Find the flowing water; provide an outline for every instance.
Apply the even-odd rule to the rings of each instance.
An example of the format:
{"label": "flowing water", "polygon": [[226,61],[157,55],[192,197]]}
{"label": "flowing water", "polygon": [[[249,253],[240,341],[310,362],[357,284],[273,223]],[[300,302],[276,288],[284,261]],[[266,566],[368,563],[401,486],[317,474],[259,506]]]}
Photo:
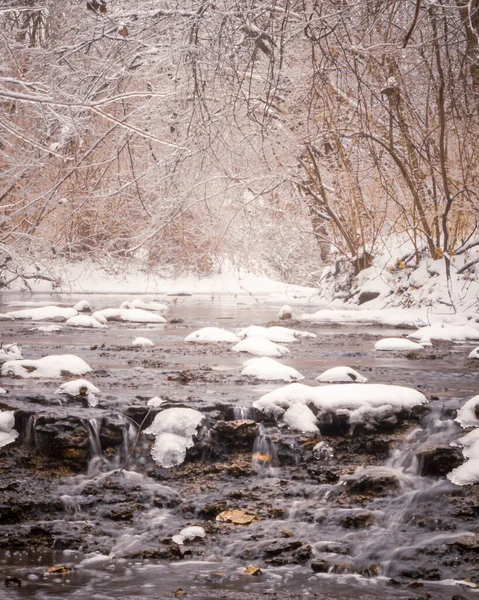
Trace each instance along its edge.
{"label": "flowing water", "polygon": [[[106,330],[76,330],[65,327],[59,332],[41,335],[30,322],[1,323],[3,343],[20,343],[25,357],[38,358],[47,354],[75,353],[95,368],[89,377],[101,390],[99,406],[91,407],[66,401],[54,393],[59,381],[3,379],[1,385],[9,390],[9,407],[28,412],[20,442],[38,453],[45,451],[45,410],[59,419],[75,417],[87,435],[88,469],[76,474],[60,475],[52,487],[66,517],[57,512],[34,526],[88,531],[74,550],[67,548],[60,533],[51,547],[0,549],[0,569],[10,584],[0,591],[0,598],[71,599],[150,599],[182,597],[198,599],[225,598],[420,599],[479,598],[468,578],[468,567],[455,556],[438,569],[436,563],[456,537],[476,533],[476,521],[455,518],[454,508],[444,500],[458,491],[445,477],[423,476],[418,454],[429,445],[447,444],[461,435],[453,419],[455,410],[478,391],[478,373],[463,366],[470,346],[443,346],[434,358],[408,359],[401,355],[373,352],[373,343],[379,338],[405,334],[402,330],[363,326],[297,326],[317,333],[317,339],[297,341],[282,361],[303,373],[309,386],[320,372],[337,365],[349,365],[367,376],[371,382],[412,386],[429,396],[431,410],[399,434],[391,433],[390,450],[384,454],[354,452],[354,430],[348,438],[348,449],[340,436],[328,437],[309,447],[307,439],[269,421],[259,422],[245,462],[227,466],[228,458],[218,467],[206,459],[159,472],[148,466],[147,447],[128,408],[160,395],[170,405],[190,406],[211,417],[201,434],[204,440],[214,440],[214,421],[217,417],[247,426],[259,418],[251,406],[255,399],[282,384],[241,379],[241,366],[246,358],[230,352],[227,347],[185,345],[182,340],[193,330],[212,325],[233,329],[251,324],[264,325],[275,318],[279,307],[233,298],[178,298],[168,316],[176,322],[163,325],[110,324]],[[165,541],[165,557],[157,555],[158,540],[166,540],[191,523],[205,526],[206,539],[190,545],[180,561]],[[223,502],[261,516],[247,526],[218,523],[206,516],[208,506]],[[90,297],[94,309],[119,305],[126,297]],[[78,298],[33,296],[33,302],[74,304]],[[153,339],[155,348],[132,349],[130,340],[139,335]],[[22,302],[21,297],[5,294],[0,297],[0,313],[13,309],[10,302]],[[248,564],[260,565],[263,574],[257,577],[243,574]],[[46,573],[49,566],[67,564],[66,573]]]}

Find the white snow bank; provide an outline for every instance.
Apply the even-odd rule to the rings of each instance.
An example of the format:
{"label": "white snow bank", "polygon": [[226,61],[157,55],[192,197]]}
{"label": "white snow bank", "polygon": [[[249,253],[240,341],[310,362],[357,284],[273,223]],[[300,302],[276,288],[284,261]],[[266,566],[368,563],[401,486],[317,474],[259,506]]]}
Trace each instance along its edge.
{"label": "white snow bank", "polygon": [[75,304],[73,308],[79,312],[91,312],[91,307],[90,303],[86,300],[80,300]]}
{"label": "white snow bank", "polygon": [[472,427],[479,427],[479,419],[476,415],[476,410],[479,416],[479,395],[476,395],[466,402],[458,412],[455,421],[459,423],[463,428]]}
{"label": "white snow bank", "polygon": [[146,302],[139,298],[131,301],[124,301],[120,306],[121,309],[125,308],[129,309],[134,308],[152,311],[161,312],[168,312],[169,308],[167,304],[160,303],[153,301],[148,301]]}
{"label": "white snow bank", "polygon": [[234,343],[238,342],[239,338],[233,333],[224,329],[216,327],[205,327],[189,334],[185,339],[185,342],[208,343],[219,343],[223,342]]}
{"label": "white snow bank", "polygon": [[47,325],[45,326],[40,326],[35,329],[37,331],[47,333],[51,333],[60,331],[64,328],[60,325]]}
{"label": "white snow bank", "polygon": [[150,339],[143,337],[135,337],[132,342],[132,346],[136,347],[137,346],[149,347],[154,346],[154,344]]}
{"label": "white snow bank", "polygon": [[104,328],[107,326],[92,316],[86,315],[78,315],[68,319],[65,324],[72,327],[95,328]]}
{"label": "white snow bank", "polygon": [[2,367],[1,372],[1,376],[10,376],[22,378],[60,378],[63,374],[82,375],[92,370],[90,366],[82,359],[74,355],[51,355],[35,360],[19,360],[6,362]]}
{"label": "white snow bank", "polygon": [[280,326],[265,327],[252,325],[236,332],[239,338],[243,339],[247,337],[262,337],[273,342],[282,343],[291,343],[296,341],[298,337],[316,338],[315,334],[303,331],[295,330]]}
{"label": "white snow bank", "polygon": [[4,313],[0,313],[0,321],[9,321],[14,320],[14,317],[13,317],[9,315]]}
{"label": "white snow bank", "polygon": [[311,314],[304,314],[298,317],[300,321],[310,322],[333,323],[365,323],[382,324],[394,326],[418,326],[421,321],[421,315],[412,311],[406,311],[394,309],[385,310],[350,309],[346,310],[338,309],[323,309]]}
{"label": "white snow bank", "polygon": [[255,377],[259,379],[268,380],[280,380],[289,382],[304,379],[304,376],[295,369],[285,365],[271,358],[265,356],[263,357],[250,359],[243,363],[244,367],[242,371],[242,375],[247,375]]}
{"label": "white snow bank", "polygon": [[93,313],[92,317],[100,321],[105,318],[108,321],[117,321],[141,323],[167,323],[166,319],[160,315],[155,314],[150,311],[140,309],[108,308]]}
{"label": "white snow bank", "polygon": [[424,347],[420,344],[404,338],[385,338],[380,340],[374,344],[374,349],[380,351],[401,351],[418,350],[422,350]]}
{"label": "white snow bank", "polygon": [[151,451],[153,459],[161,466],[168,468],[181,464],[185,458],[187,449],[193,446],[193,437],[199,424],[201,423],[203,416],[200,412],[193,409],[180,407],[178,408],[169,408],[157,414],[153,422],[143,433],[155,435],[156,439]]}
{"label": "white snow bank", "polygon": [[345,366],[339,366],[327,370],[321,374],[316,378],[318,381],[330,383],[349,383],[354,382],[359,383],[363,383],[367,381],[367,379],[352,368]]}
{"label": "white snow bank", "polygon": [[0,447],[2,447],[13,442],[17,438],[19,434],[15,429],[13,429],[15,423],[14,416],[14,411],[4,411],[0,410]]}
{"label": "white snow bank", "polygon": [[9,361],[22,359],[23,357],[20,347],[16,344],[11,344],[7,345],[2,345],[0,348],[0,363],[3,363]]}
{"label": "white snow bank", "polygon": [[44,306],[46,307],[41,307],[8,312],[7,314],[15,319],[39,321],[64,321],[78,314],[75,308],[54,306]]}
{"label": "white snow bank", "polygon": [[274,417],[284,417],[285,412],[296,404],[306,405],[317,410],[319,414],[330,413],[348,415],[350,423],[366,421],[385,418],[398,412],[427,402],[426,397],[421,393],[413,389],[399,386],[378,384],[366,384],[359,386],[352,384],[333,385],[313,387],[298,383],[294,383],[268,393],[255,402],[253,406]]}
{"label": "white snow bank", "polygon": [[204,528],[200,526],[190,526],[181,530],[179,534],[172,536],[171,540],[179,545],[183,545],[184,542],[198,538],[204,538],[206,535]]}
{"label": "white snow bank", "polygon": [[471,485],[479,482],[479,427],[472,431],[455,442],[450,445],[463,447],[463,456],[467,459],[465,463],[454,469],[446,477],[453,483],[460,486],[467,485]]}
{"label": "white snow bank", "polygon": [[410,334],[409,337],[419,340],[420,343],[430,342],[434,339],[435,340],[461,342],[472,340],[479,340],[479,326],[473,325],[457,325],[437,323],[432,325],[420,328],[415,332]]}
{"label": "white snow bank", "polygon": [[317,432],[318,430],[316,417],[309,407],[304,404],[296,403],[289,407],[283,414],[283,422],[291,428],[297,430],[304,432]]}
{"label": "white snow bank", "polygon": [[97,406],[98,401],[95,395],[96,394],[100,393],[100,390],[90,382],[84,379],[77,379],[79,380],[74,380],[63,383],[54,393],[57,394],[65,394],[71,396],[82,396],[86,398],[90,406]]}
{"label": "white snow bank", "polygon": [[279,345],[265,338],[257,336],[251,336],[253,337],[248,337],[238,343],[231,349],[236,352],[246,352],[254,355],[261,356],[278,357],[289,352],[289,349],[284,346]]}
{"label": "white snow bank", "polygon": [[479,347],[478,347],[473,350],[472,350],[468,356],[469,359],[479,359]]}

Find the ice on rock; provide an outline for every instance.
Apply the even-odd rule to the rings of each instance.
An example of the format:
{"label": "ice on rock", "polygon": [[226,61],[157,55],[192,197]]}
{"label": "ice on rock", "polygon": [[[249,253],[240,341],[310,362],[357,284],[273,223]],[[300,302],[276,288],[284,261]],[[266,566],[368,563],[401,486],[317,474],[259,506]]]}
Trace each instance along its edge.
{"label": "ice on rock", "polygon": [[339,366],[327,370],[321,374],[316,378],[318,381],[330,383],[349,383],[354,382],[359,383],[363,383],[367,381],[367,379],[352,368],[345,366]]}
{"label": "ice on rock", "polygon": [[242,371],[242,375],[247,375],[255,377],[259,379],[268,380],[280,380],[289,382],[304,379],[304,376],[295,369],[285,365],[271,358],[264,356],[265,357],[249,359],[243,363],[244,367]]}
{"label": "ice on rock", "polygon": [[246,352],[253,355],[261,356],[278,357],[290,351],[285,346],[281,346],[263,337],[255,336],[251,337],[247,337],[232,347],[232,350],[236,352]]}
{"label": "ice on rock", "polygon": [[117,321],[139,323],[167,323],[166,319],[162,316],[146,310],[131,308],[132,309],[122,308],[107,308],[93,313],[92,317],[93,317],[101,322],[102,317],[108,321]]}
{"label": "ice on rock", "polygon": [[423,345],[404,338],[384,338],[375,343],[374,349],[380,351],[404,351],[417,350],[421,350],[425,347]]}
{"label": "ice on rock", "polygon": [[121,309],[141,309],[149,311],[158,312],[168,312],[169,308],[166,304],[156,302],[152,301],[146,302],[141,299],[135,299],[131,301],[124,301],[120,306]]}
{"label": "ice on rock", "polygon": [[242,339],[249,337],[262,337],[276,343],[291,343],[296,341],[298,337],[306,337],[313,338],[317,336],[312,333],[296,330],[295,330],[280,326],[265,327],[253,325],[240,330],[237,333],[238,337]]}
{"label": "ice on rock", "polygon": [[478,347],[473,350],[472,350],[468,356],[469,359],[479,359],[479,347]]}
{"label": "ice on rock", "polygon": [[90,406],[97,406],[98,401],[95,395],[96,394],[100,393],[100,390],[90,382],[84,379],[79,379],[77,380],[69,381],[62,384],[54,393],[57,394],[64,394],[75,397],[80,396],[86,398]]}
{"label": "ice on rock", "polygon": [[10,361],[19,360],[23,358],[22,352],[20,347],[16,344],[10,344],[8,345],[2,345],[0,348],[0,363],[4,363]]}
{"label": "ice on rock", "polygon": [[476,395],[466,402],[458,412],[455,420],[464,428],[469,427],[479,427],[479,395]]}
{"label": "ice on rock", "polygon": [[73,308],[77,311],[80,312],[91,312],[91,306],[89,302],[85,300],[80,300],[75,304]]}
{"label": "ice on rock", "polygon": [[92,370],[90,366],[85,361],[79,357],[74,355],[51,355],[35,360],[24,360],[8,361],[2,366],[1,373],[2,376],[10,376],[22,378],[60,378],[63,374],[82,375]]}
{"label": "ice on rock", "polygon": [[39,321],[64,321],[78,314],[74,308],[53,306],[47,306],[43,307],[33,308],[8,312],[7,314],[16,319]]}
{"label": "ice on rock", "polygon": [[14,428],[15,422],[14,415],[14,411],[6,411],[0,410],[0,447],[2,447],[13,442],[17,438],[19,434]]}
{"label": "ice on rock", "polygon": [[151,451],[152,456],[156,463],[166,468],[170,468],[177,465],[182,464],[185,458],[187,449],[193,446],[193,437],[196,432],[197,428],[203,419],[203,415],[198,411],[188,408],[179,407],[177,408],[169,408],[157,414],[153,422],[143,433],[155,435],[156,439]]}
{"label": "ice on rock", "polygon": [[457,485],[471,485],[479,482],[479,427],[472,431],[455,442],[450,445],[463,447],[463,455],[467,460],[461,465],[450,472],[447,477],[451,482]]}
{"label": "ice on rock", "polygon": [[171,540],[179,545],[183,545],[184,541],[189,541],[198,538],[204,538],[206,535],[204,528],[200,526],[190,526],[181,530],[179,534],[172,536]]}
{"label": "ice on rock", "polygon": [[457,325],[436,323],[430,326],[420,328],[415,332],[411,333],[408,337],[416,339],[421,343],[430,342],[433,340],[460,342],[479,340],[479,327],[475,325]]}
{"label": "ice on rock", "polygon": [[221,328],[215,327],[205,327],[189,334],[185,339],[185,342],[208,343],[218,343],[222,342],[235,343],[239,341],[239,338],[233,333]]}
{"label": "ice on rock", "polygon": [[95,328],[104,328],[107,326],[92,316],[86,315],[78,315],[68,319],[65,324],[72,327]]}
{"label": "ice on rock", "polygon": [[132,346],[138,346],[149,347],[154,346],[154,344],[150,339],[143,337],[136,337],[132,342]]}

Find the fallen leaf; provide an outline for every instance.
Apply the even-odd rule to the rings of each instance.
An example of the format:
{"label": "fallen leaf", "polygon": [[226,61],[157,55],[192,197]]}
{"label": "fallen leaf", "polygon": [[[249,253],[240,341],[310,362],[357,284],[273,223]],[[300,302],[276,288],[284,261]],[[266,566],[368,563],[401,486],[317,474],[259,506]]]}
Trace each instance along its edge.
{"label": "fallen leaf", "polygon": [[180,588],[174,591],[173,590],[173,595],[177,598],[181,598],[186,596],[187,594],[187,592]]}
{"label": "fallen leaf", "polygon": [[240,510],[231,510],[229,511],[224,511],[218,514],[216,518],[217,521],[225,522],[229,522],[235,524],[249,524],[254,521],[259,519],[256,515],[251,515],[244,512]]}
{"label": "fallen leaf", "polygon": [[57,565],[50,567],[47,569],[47,573],[52,574],[68,574],[72,572],[72,569],[68,567],[65,565]]}
{"label": "fallen leaf", "polygon": [[260,568],[256,566],[252,565],[249,565],[245,570],[245,574],[256,576],[262,575],[262,572]]}

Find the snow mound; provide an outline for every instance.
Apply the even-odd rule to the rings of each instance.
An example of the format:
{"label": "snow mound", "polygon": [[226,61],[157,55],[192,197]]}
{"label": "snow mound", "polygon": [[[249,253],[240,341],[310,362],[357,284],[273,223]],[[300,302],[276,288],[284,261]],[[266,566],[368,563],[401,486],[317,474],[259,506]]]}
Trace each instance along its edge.
{"label": "snow mound", "polygon": [[154,396],[156,397],[153,397],[147,401],[147,405],[151,407],[158,407],[160,406],[166,401],[159,397]]}
{"label": "snow mound", "polygon": [[423,350],[423,345],[404,338],[384,338],[375,343],[374,349],[380,351],[400,351],[419,350]]}
{"label": "snow mound", "polygon": [[64,328],[63,327],[59,325],[48,325],[44,326],[40,326],[36,328],[36,331],[47,333],[51,333],[60,331]]}
{"label": "snow mound", "polygon": [[146,302],[141,299],[135,299],[132,301],[124,301],[120,306],[120,308],[132,309],[141,309],[149,311],[160,312],[168,312],[169,308],[166,304],[155,302],[154,301]]}
{"label": "snow mound", "polygon": [[72,327],[95,328],[104,328],[107,326],[92,316],[86,315],[78,315],[68,319],[65,324]]}
{"label": "snow mound", "polygon": [[132,342],[132,346],[136,347],[137,346],[147,347],[148,346],[154,346],[154,344],[150,339],[143,337],[135,337]]}
{"label": "snow mound", "polygon": [[53,306],[40,307],[8,312],[7,314],[15,319],[23,320],[44,321],[64,321],[78,314],[74,308]]}
{"label": "snow mound", "polygon": [[318,381],[330,383],[349,383],[354,382],[359,383],[363,383],[367,381],[367,379],[352,368],[345,366],[339,366],[327,370],[321,374],[316,378]]}
{"label": "snow mound", "polygon": [[410,334],[408,337],[419,340],[420,343],[430,342],[433,340],[460,342],[479,340],[479,327],[472,325],[457,325],[436,323],[430,326],[420,328],[415,332]]}
{"label": "snow mound", "polygon": [[51,355],[35,360],[24,360],[8,361],[2,366],[1,373],[2,376],[10,376],[22,378],[60,378],[63,374],[82,375],[92,370],[90,366],[82,359],[74,355]]}
{"label": "snow mound", "polygon": [[19,433],[13,428],[15,424],[14,411],[4,411],[0,410],[0,447],[4,446],[11,443],[18,437]]}
{"label": "snow mound", "polygon": [[167,323],[166,319],[160,315],[158,315],[146,310],[131,308],[132,309],[122,308],[109,308],[94,312],[92,316],[99,321],[103,318],[109,321],[117,321],[143,323]]}
{"label": "snow mound", "polygon": [[305,433],[310,432],[317,432],[318,430],[316,417],[310,408],[304,404],[297,403],[288,408],[283,415],[283,422],[291,428]]}
{"label": "snow mound", "polygon": [[100,393],[100,390],[90,382],[84,379],[79,379],[77,380],[69,381],[62,384],[54,393],[57,394],[64,394],[75,397],[77,396],[86,397],[87,401],[90,406],[97,406],[98,401],[95,395],[96,394]]}
{"label": "snow mound", "polygon": [[255,377],[259,379],[268,380],[280,380],[289,382],[304,379],[304,376],[295,369],[285,365],[271,358],[265,356],[263,357],[250,359],[243,363],[244,367],[242,371],[242,375],[247,375]]}
{"label": "snow mound", "polygon": [[8,394],[7,393],[7,391],[5,389],[1,388],[0,389],[0,395]]}
{"label": "snow mound", "polygon": [[208,343],[226,342],[235,343],[239,341],[239,338],[233,333],[221,328],[213,327],[205,327],[190,334],[185,338],[185,342]]}
{"label": "snow mound", "polygon": [[20,347],[16,344],[11,344],[7,345],[2,345],[0,348],[0,363],[4,363],[4,362],[22,359],[23,357]]}
{"label": "snow mound", "polygon": [[246,352],[254,355],[261,356],[278,357],[289,352],[288,348],[279,345],[265,338],[257,336],[251,336],[253,337],[248,337],[238,343],[231,349],[236,352]]}
{"label": "snow mound", "polygon": [[366,323],[381,324],[395,326],[418,326],[418,316],[412,313],[406,311],[390,310],[343,309],[342,309],[323,309],[311,314],[304,314],[298,317],[299,321],[327,323]]}
{"label": "snow mound", "polygon": [[180,545],[182,545],[186,541],[192,540],[198,538],[204,538],[206,535],[204,528],[200,526],[189,526],[189,527],[182,529],[179,534],[172,536],[171,540]]}
{"label": "snow mound", "polygon": [[77,311],[80,312],[91,312],[92,308],[89,302],[85,300],[80,300],[75,304],[73,308]]}
{"label": "snow mound", "polygon": [[350,424],[386,418],[405,409],[408,410],[417,405],[426,403],[427,399],[423,394],[413,389],[394,385],[374,384],[365,384],[361,386],[350,384],[321,386],[315,388],[298,383],[294,383],[268,393],[253,403],[254,407],[276,418],[284,418],[286,412],[295,405],[305,405],[308,409],[317,411],[318,415],[335,414],[348,415]]}
{"label": "snow mound", "polygon": [[278,313],[278,318],[281,320],[291,319],[293,317],[293,313],[292,309],[289,305],[286,305],[282,306]]}
{"label": "snow mound", "polygon": [[463,447],[463,456],[467,459],[465,463],[454,469],[446,477],[453,483],[460,486],[467,485],[471,485],[479,482],[479,427],[472,431],[455,442],[451,445]]}
{"label": "snow mound", "polygon": [[193,437],[196,432],[198,426],[204,418],[200,412],[193,409],[180,407],[178,408],[169,408],[157,414],[153,422],[143,433],[155,435],[156,439],[151,451],[152,456],[156,463],[163,467],[168,468],[182,464],[185,458],[187,449],[193,446]]}
{"label": "snow mound", "polygon": [[479,395],[476,395],[466,402],[458,412],[455,421],[459,423],[463,428],[472,427],[479,427]]}
{"label": "snow mound", "polygon": [[312,333],[295,330],[280,326],[264,327],[253,325],[240,330],[237,333],[238,337],[242,339],[249,337],[262,337],[273,342],[282,343],[291,343],[296,341],[298,337],[305,337],[314,338],[317,336]]}
{"label": "snow mound", "polygon": [[14,317],[13,317],[9,315],[4,313],[0,313],[0,321],[5,321],[10,320],[8,321],[14,320]]}
{"label": "snow mound", "polygon": [[471,352],[468,356],[469,359],[479,359],[479,347],[478,347],[471,351]]}

